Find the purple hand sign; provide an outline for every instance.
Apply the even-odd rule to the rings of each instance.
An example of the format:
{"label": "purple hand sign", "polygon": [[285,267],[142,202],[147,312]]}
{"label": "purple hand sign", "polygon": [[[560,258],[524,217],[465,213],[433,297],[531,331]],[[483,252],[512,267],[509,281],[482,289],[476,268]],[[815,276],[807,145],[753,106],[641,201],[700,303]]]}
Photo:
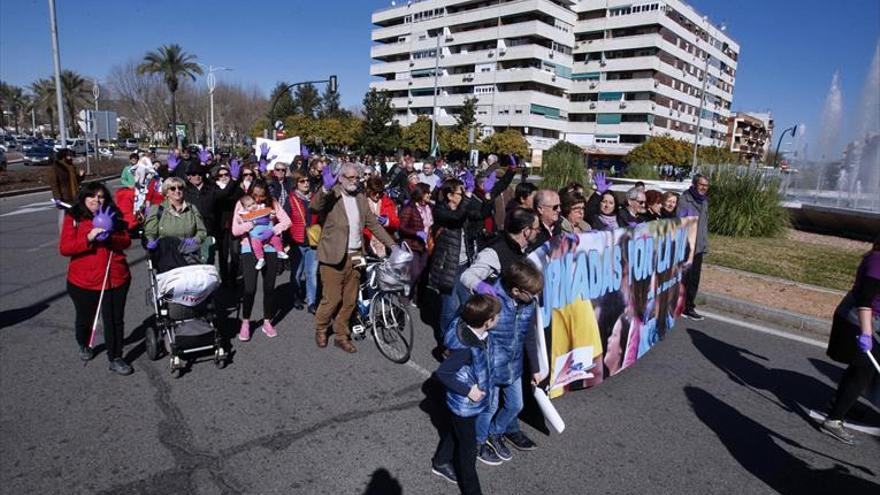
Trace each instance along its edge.
{"label": "purple hand sign", "polygon": [[260,159],[263,160],[267,157],[270,150],[270,148],[268,144],[264,142],[260,146]]}
{"label": "purple hand sign", "polygon": [[610,187],[610,183],[606,182],[606,177],[604,172],[598,172],[594,177],[594,181],[598,192],[601,194],[607,191]]}
{"label": "purple hand sign", "polygon": [[205,164],[209,161],[211,157],[210,153],[207,149],[203,149],[198,152],[198,157],[200,161],[200,163],[204,165]]}
{"label": "purple hand sign", "polygon": [[174,171],[180,163],[182,161],[174,151],[168,155],[167,160],[169,171]]}
{"label": "purple hand sign", "polygon": [[305,145],[301,145],[301,152],[300,154],[303,160],[307,160],[310,156],[310,152],[309,148]]}
{"label": "purple hand sign", "polygon": [[237,159],[232,159],[230,163],[230,174],[231,178],[235,180],[239,179],[241,171],[242,166],[241,162]]}
{"label": "purple hand sign", "polygon": [[93,227],[98,228],[104,229],[106,231],[112,231],[113,228],[114,218],[116,214],[110,210],[109,206],[105,209],[99,208],[98,212],[94,216],[92,221]]}
{"label": "purple hand sign", "polygon": [[259,161],[259,166],[258,168],[261,174],[265,174],[267,172],[268,162],[265,158],[261,157]]}
{"label": "purple hand sign", "polygon": [[491,192],[493,188],[497,181],[497,176],[496,171],[492,171],[485,179],[483,189],[487,192]]}
{"label": "purple hand sign", "polygon": [[475,178],[473,174],[470,170],[467,170],[463,177],[462,181],[464,185],[466,192],[471,193],[475,190]]}
{"label": "purple hand sign", "polygon": [[338,180],[338,174],[334,175],[331,169],[332,167],[328,164],[322,171],[322,176],[323,186],[326,190],[330,190],[334,187]]}

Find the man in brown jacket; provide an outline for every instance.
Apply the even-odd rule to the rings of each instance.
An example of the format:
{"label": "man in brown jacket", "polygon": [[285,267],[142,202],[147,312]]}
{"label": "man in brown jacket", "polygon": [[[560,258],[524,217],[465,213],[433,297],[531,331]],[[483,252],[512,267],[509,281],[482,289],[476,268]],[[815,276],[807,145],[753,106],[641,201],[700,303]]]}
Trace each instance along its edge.
{"label": "man in brown jacket", "polygon": [[52,191],[53,200],[59,209],[59,233],[60,231],[64,213],[64,207],[60,205],[60,201],[69,205],[76,204],[80,184],[85,172],[74,165],[71,150],[63,149],[57,152],[56,157],[48,171],[48,182]]}
{"label": "man in brown jacket", "polygon": [[357,165],[348,162],[341,167],[337,176],[333,175],[329,164],[322,172],[323,187],[316,193],[309,207],[324,221],[321,236],[317,249],[320,275],[323,287],[322,298],[315,317],[316,331],[316,344],[322,348],[327,346],[328,338],[327,332],[332,320],[336,346],[349,353],[356,353],[356,348],[349,338],[349,321],[357,300],[361,273],[359,269],[364,263],[364,247],[363,231],[365,226],[390,250],[395,247],[394,239],[386,232],[368,206],[366,196],[357,189],[360,175]]}

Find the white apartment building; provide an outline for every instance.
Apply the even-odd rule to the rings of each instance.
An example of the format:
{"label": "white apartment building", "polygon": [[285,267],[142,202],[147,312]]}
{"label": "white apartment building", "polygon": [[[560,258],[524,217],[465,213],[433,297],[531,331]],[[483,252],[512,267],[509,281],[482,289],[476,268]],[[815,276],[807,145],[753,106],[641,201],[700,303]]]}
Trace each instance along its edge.
{"label": "white apartment building", "polygon": [[730,116],[728,134],[730,151],[738,154],[741,163],[749,164],[753,162],[762,162],[766,156],[770,148],[774,125],[772,115],[768,112],[736,112]]}
{"label": "white apartment building", "polygon": [[[522,131],[534,150],[544,150],[562,138],[600,154],[607,152],[621,155],[650,136],[666,134],[691,140],[700,124],[700,144],[725,145],[739,47],[732,39],[682,1],[662,0],[637,3],[621,0],[426,0],[405,2],[398,0],[398,4],[373,12],[372,21],[371,75],[377,78],[370,86],[390,92],[400,125],[409,125],[421,115],[431,116],[434,106],[435,67],[436,71],[438,124],[445,126],[455,124],[455,117],[466,97],[478,97],[477,117],[485,135],[508,128]],[[705,74],[708,73],[701,118],[697,119]]]}

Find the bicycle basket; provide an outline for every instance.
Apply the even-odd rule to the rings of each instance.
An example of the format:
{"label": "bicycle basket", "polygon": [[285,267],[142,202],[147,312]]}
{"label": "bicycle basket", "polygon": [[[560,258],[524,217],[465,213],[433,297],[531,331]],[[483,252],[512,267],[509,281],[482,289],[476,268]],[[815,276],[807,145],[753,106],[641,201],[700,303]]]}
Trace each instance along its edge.
{"label": "bicycle basket", "polygon": [[376,266],[376,280],[380,291],[398,291],[407,289],[410,282],[410,263],[397,261],[388,260]]}

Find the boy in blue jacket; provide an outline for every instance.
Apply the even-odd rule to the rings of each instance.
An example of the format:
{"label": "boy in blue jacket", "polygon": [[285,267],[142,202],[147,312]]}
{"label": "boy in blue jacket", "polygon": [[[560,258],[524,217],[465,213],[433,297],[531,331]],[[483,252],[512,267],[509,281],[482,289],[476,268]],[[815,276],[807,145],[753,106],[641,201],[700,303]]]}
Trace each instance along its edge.
{"label": "boy in blue jacket", "polygon": [[[492,343],[488,333],[496,324],[501,305],[496,297],[485,295],[475,295],[470,297],[460,309],[459,314],[451,323],[447,335],[446,344],[451,353],[434,374],[446,388],[446,404],[452,414],[452,428],[443,433],[432,461],[432,472],[448,481],[458,483],[463,494],[473,495],[482,493],[475,466],[476,458],[476,421],[479,414],[488,407],[490,401],[487,392],[492,386],[491,368],[489,358]],[[452,466],[455,458],[458,470]]]}
{"label": "boy in blue jacket", "polygon": [[[498,322],[492,333],[493,344],[489,351],[490,374],[492,378],[492,388],[488,391],[489,404],[478,417],[476,423],[476,440],[479,446],[478,459],[487,465],[498,465],[513,458],[505,442],[505,437],[518,450],[532,450],[537,447],[520,429],[517,417],[523,407],[523,396],[522,383],[524,350],[533,374],[531,381],[535,385],[539,380],[536,339],[536,318],[537,304],[533,298],[543,290],[543,274],[530,260],[522,259],[514,262],[503,269],[501,278],[493,288],[501,304]],[[503,407],[499,408],[499,398],[502,393],[504,397]]]}

